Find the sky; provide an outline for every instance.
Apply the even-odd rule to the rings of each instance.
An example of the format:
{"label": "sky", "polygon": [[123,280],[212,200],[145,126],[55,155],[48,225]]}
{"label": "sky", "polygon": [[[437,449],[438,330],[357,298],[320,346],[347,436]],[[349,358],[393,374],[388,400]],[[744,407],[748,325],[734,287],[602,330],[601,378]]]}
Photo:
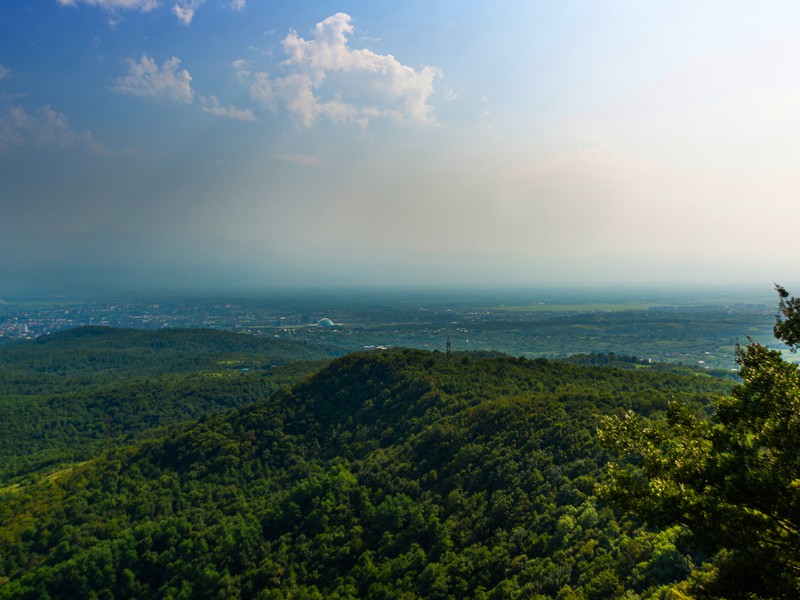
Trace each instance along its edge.
{"label": "sky", "polygon": [[800,248],[794,243],[800,217],[800,6],[797,2],[718,2],[409,0],[404,2],[271,0],[4,0],[0,5],[0,286],[128,285],[133,286],[334,286],[387,285],[546,286],[569,284],[754,285],[799,281]]}

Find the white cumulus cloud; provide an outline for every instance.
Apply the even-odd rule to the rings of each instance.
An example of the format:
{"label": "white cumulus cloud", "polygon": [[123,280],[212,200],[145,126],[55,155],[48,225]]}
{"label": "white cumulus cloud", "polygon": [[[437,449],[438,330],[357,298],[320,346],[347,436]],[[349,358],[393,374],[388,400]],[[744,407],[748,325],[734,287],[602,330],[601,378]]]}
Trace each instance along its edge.
{"label": "white cumulus cloud", "polygon": [[172,11],[177,17],[180,23],[188,26],[194,17],[197,8],[205,3],[205,0],[178,0],[173,6]]}
{"label": "white cumulus cloud", "polygon": [[248,121],[255,121],[256,117],[252,109],[241,109],[231,106],[226,107],[221,105],[215,95],[207,97],[201,97],[201,102],[203,110],[216,115],[239,120]]}
{"label": "white cumulus cloud", "polygon": [[2,65],[1,63],[0,65],[0,80],[4,79],[6,77],[10,74],[10,70]]}
{"label": "white cumulus cloud", "polygon": [[297,125],[303,127],[311,127],[317,119],[324,116],[336,122],[350,122],[365,125],[374,117],[387,117],[399,122],[415,121],[429,123],[435,120],[430,100],[434,92],[434,81],[442,74],[438,68],[424,65],[418,69],[402,64],[393,55],[382,55],[367,49],[355,49],[350,46],[350,36],[354,33],[350,15],[337,13],[317,24],[312,31],[310,40],[300,37],[294,30],[281,42],[288,58],[281,63],[281,75],[271,80],[265,71],[252,72],[244,68],[242,60],[234,64],[239,81],[247,86],[252,97],[273,111],[277,100],[284,105]]}
{"label": "white cumulus cloud", "polygon": [[58,148],[62,149],[71,147],[82,146],[96,152],[104,152],[104,147],[93,136],[90,131],[77,131],[72,128],[64,115],[55,111],[50,106],[45,105],[30,113],[20,106],[9,106],[0,115],[0,154],[11,147],[22,147],[26,146]]}
{"label": "white cumulus cloud", "polygon": [[129,74],[117,79],[112,89],[117,92],[142,97],[163,99],[179,103],[192,103],[194,99],[194,92],[191,86],[192,78],[188,70],[184,69],[179,71],[180,59],[174,56],[164,61],[160,67],[151,57],[143,55],[139,62],[130,60]]}

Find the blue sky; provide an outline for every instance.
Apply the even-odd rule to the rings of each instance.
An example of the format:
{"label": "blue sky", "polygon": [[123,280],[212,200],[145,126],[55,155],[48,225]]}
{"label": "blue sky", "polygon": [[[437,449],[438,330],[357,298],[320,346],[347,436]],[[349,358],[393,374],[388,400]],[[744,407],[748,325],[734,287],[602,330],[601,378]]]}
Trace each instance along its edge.
{"label": "blue sky", "polygon": [[8,0],[0,4],[0,275],[5,284],[126,283],[133,285],[303,285],[464,284],[477,286],[641,283],[764,284],[795,279],[798,251],[791,242],[800,219],[800,46],[796,31],[800,10],[791,2],[452,2],[291,2],[238,0]]}

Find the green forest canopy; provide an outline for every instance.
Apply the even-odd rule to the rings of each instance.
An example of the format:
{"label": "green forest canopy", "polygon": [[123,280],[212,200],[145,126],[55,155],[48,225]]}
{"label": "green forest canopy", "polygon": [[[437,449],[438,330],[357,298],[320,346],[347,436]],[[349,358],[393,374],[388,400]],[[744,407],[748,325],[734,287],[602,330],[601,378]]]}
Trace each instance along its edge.
{"label": "green forest canopy", "polygon": [[678,550],[678,529],[649,530],[635,518],[616,514],[596,498],[594,490],[608,457],[595,432],[600,416],[630,409],[655,417],[676,397],[699,410],[729,390],[730,382],[697,373],[686,375],[642,369],[575,365],[553,361],[432,353],[410,349],[347,355],[293,387],[251,402],[233,411],[204,417],[179,433],[120,447],[51,481],[5,492],[0,532],[0,598],[212,598],[401,598],[526,597],[603,598],[628,592],[631,597],[659,597],[687,578],[704,557]]}

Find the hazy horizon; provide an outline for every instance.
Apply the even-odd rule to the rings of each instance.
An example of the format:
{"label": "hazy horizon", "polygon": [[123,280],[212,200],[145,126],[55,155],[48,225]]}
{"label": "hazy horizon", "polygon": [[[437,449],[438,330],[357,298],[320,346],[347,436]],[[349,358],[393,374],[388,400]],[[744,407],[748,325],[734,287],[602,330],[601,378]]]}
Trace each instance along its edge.
{"label": "hazy horizon", "polygon": [[11,0],[0,5],[0,289],[150,288],[221,289],[405,286],[437,287],[750,286],[770,292],[775,281],[791,285],[799,252],[788,244],[800,219],[800,84],[800,41],[795,32],[800,6],[789,2],[674,2],[405,2],[397,6],[364,2],[260,2],[241,0]]}
{"label": "hazy horizon", "polygon": [[[87,284],[24,286],[0,285],[0,307],[49,306],[65,305],[176,303],[229,303],[239,306],[287,306],[310,305],[334,308],[348,306],[414,306],[420,309],[436,307],[520,307],[539,304],[549,305],[628,304],[639,306],[643,302],[658,306],[674,307],[759,305],[765,308],[777,307],[778,297],[773,287],[750,285],[682,285],[668,284],[588,285],[577,282],[572,285],[422,285],[397,284],[323,285],[300,284],[235,286],[229,285],[139,284]],[[788,286],[790,293],[800,286]]]}

